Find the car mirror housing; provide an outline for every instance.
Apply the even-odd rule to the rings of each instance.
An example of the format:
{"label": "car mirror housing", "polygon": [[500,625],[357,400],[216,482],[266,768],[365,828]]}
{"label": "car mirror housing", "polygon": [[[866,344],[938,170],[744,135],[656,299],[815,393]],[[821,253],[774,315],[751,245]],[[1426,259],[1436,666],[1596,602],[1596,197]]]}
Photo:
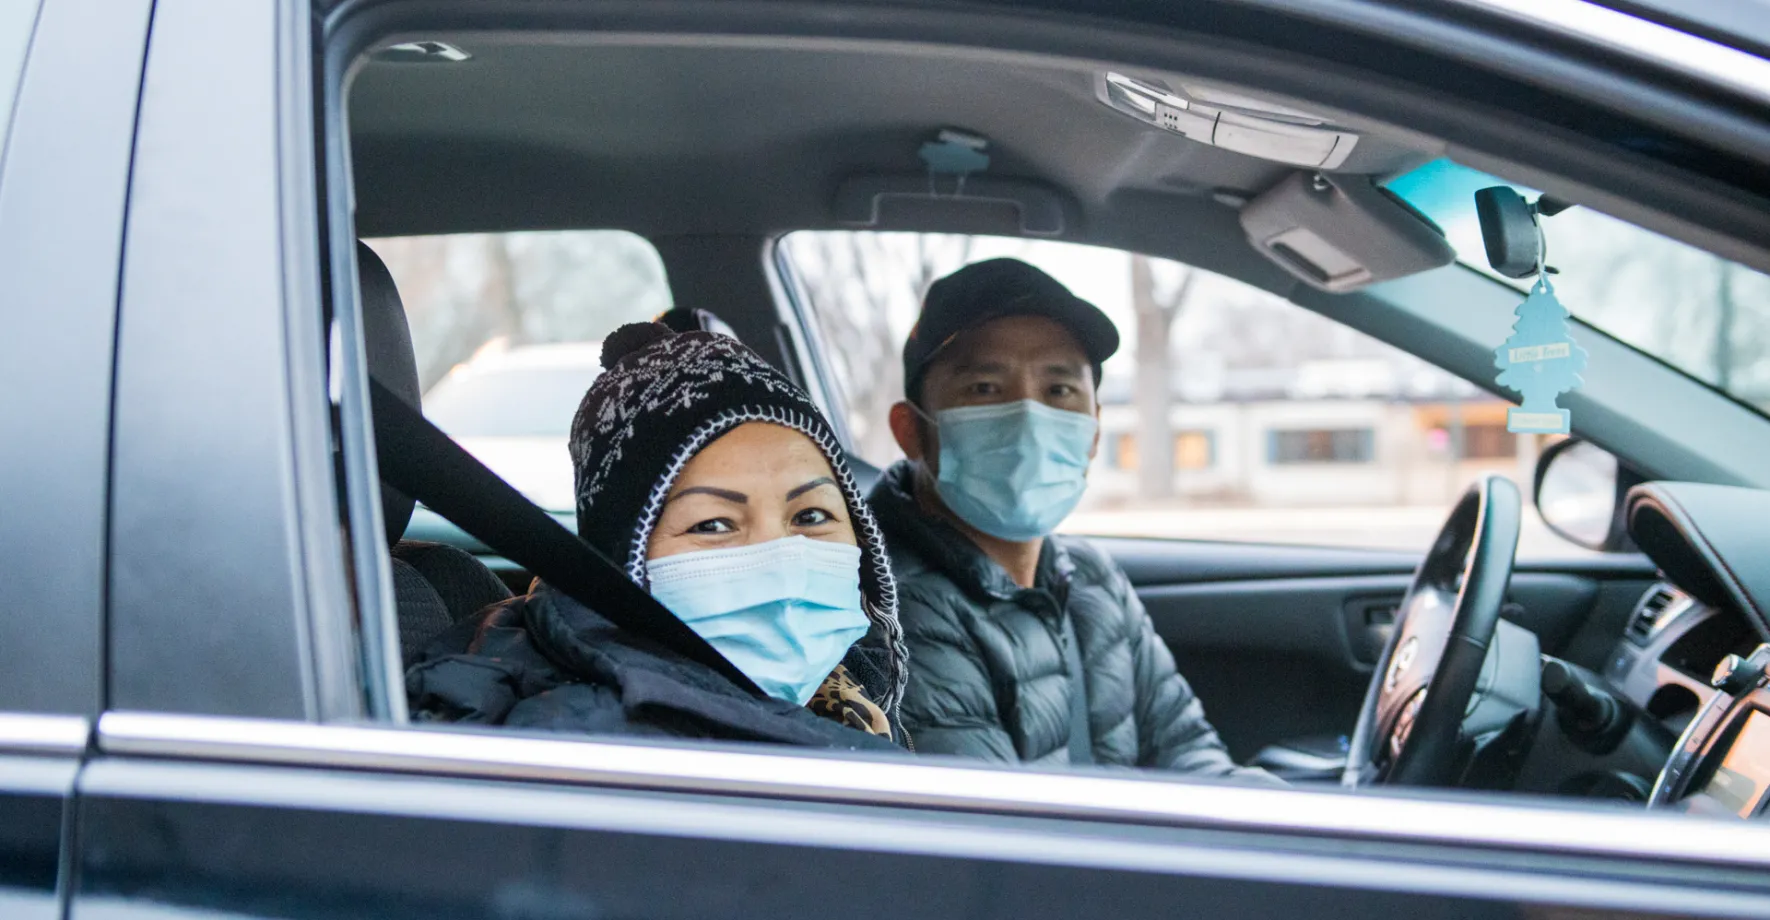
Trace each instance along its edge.
{"label": "car mirror housing", "polygon": [[1550,530],[1574,544],[1597,551],[1620,552],[1634,549],[1623,518],[1624,494],[1645,478],[1623,461],[1589,441],[1571,437],[1553,443],[1542,452],[1535,469],[1533,496],[1539,515]]}

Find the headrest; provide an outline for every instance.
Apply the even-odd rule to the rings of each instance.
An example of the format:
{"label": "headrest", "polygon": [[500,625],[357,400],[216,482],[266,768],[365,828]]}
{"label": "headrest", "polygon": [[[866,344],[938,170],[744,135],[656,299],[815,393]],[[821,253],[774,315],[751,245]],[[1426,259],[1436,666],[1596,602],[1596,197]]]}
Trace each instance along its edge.
{"label": "headrest", "polygon": [[732,338],[739,338],[734,329],[711,311],[698,308],[675,307],[657,316],[655,321],[677,332],[706,331],[728,336]]}
{"label": "headrest", "polygon": [[[394,280],[388,268],[374,251],[359,241],[357,245],[358,271],[367,368],[369,376],[413,408],[420,408],[420,388],[414,350],[406,315]],[[414,509],[414,501],[388,485],[382,484],[382,502],[386,540],[390,546],[398,542],[406,529]]]}

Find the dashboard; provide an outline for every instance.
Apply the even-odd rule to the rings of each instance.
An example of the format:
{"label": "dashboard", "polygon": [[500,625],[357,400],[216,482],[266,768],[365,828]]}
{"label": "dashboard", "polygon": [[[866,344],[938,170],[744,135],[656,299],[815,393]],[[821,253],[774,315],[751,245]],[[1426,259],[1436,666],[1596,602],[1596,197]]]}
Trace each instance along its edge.
{"label": "dashboard", "polygon": [[1684,483],[1644,483],[1629,491],[1626,508],[1629,531],[1643,551],[1658,564],[1668,581],[1653,587],[1637,605],[1603,670],[1602,683],[1645,722],[1678,734],[1648,796],[1648,806],[1710,816],[1758,820],[1770,819],[1770,646],[1770,555],[1761,536],[1770,521],[1770,491]]}
{"label": "dashboard", "polygon": [[1714,670],[1729,654],[1748,655],[1761,641],[1749,623],[1726,609],[1707,605],[1667,582],[1653,586],[1638,602],[1605,665],[1603,679],[1619,698],[1655,719],[1675,733],[1681,732],[1716,692],[1710,681]]}

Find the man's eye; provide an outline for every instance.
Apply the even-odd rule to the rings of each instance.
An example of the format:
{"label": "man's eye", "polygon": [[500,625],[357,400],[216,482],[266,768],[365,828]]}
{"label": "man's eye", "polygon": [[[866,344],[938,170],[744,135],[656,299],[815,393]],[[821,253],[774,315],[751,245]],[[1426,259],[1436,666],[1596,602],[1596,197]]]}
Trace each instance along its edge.
{"label": "man's eye", "polygon": [[1050,389],[1050,395],[1058,397],[1068,397],[1077,395],[1079,391],[1075,386],[1068,384],[1055,384]]}
{"label": "man's eye", "polygon": [[967,389],[969,393],[976,395],[993,395],[999,391],[999,387],[994,382],[980,381],[971,384]]}
{"label": "man's eye", "polygon": [[836,520],[835,516],[826,510],[819,508],[807,508],[794,515],[793,520],[794,526],[803,527],[819,526]]}
{"label": "man's eye", "polygon": [[699,522],[688,528],[686,533],[705,534],[720,534],[734,532],[736,528],[729,519],[717,518]]}

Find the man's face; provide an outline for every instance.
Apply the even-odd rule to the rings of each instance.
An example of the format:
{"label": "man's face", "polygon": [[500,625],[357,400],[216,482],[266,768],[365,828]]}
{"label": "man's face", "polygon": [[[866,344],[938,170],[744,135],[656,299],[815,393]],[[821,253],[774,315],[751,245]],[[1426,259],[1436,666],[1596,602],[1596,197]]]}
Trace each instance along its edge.
{"label": "man's face", "polygon": [[1059,409],[1092,415],[1097,413],[1095,383],[1087,356],[1076,338],[1061,323],[1039,316],[1009,316],[995,319],[964,332],[942,349],[923,377],[921,408],[930,415],[945,409],[1031,400]]}
{"label": "man's face", "polygon": [[[928,417],[944,409],[1032,400],[1061,410],[1099,416],[1092,368],[1078,340],[1061,324],[1043,316],[1012,316],[995,319],[967,331],[943,348],[924,375],[919,408]],[[907,457],[921,462],[929,473],[938,474],[939,443],[936,428],[903,402],[892,409],[892,430]]]}

